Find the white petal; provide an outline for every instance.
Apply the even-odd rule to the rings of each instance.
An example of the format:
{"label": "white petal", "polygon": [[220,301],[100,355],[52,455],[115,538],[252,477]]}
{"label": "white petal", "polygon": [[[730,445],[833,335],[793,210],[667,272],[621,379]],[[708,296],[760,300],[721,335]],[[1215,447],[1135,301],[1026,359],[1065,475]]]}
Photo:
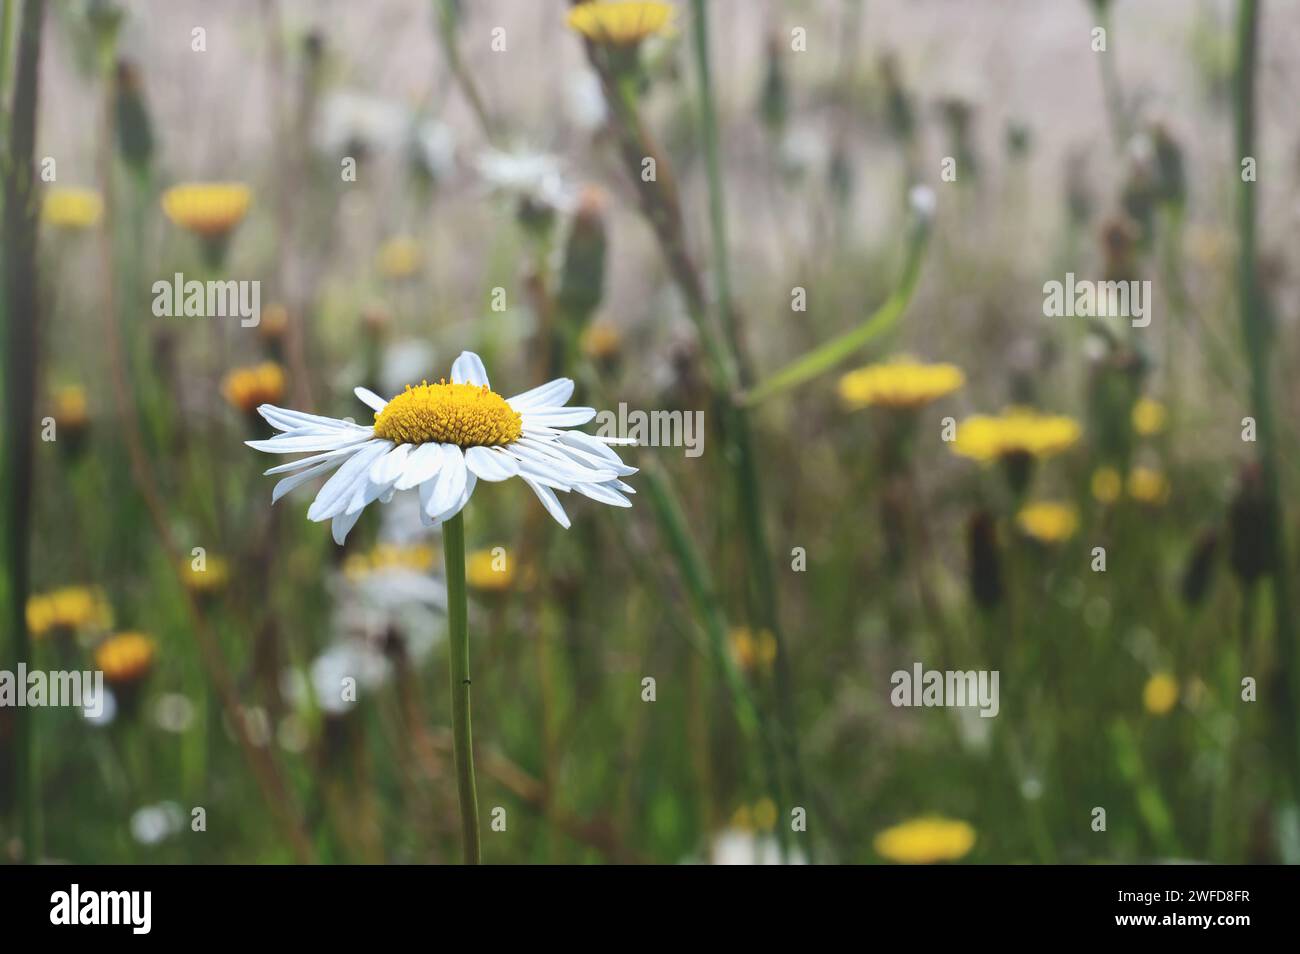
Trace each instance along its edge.
{"label": "white petal", "polygon": [[436,474],[441,464],[442,451],[437,443],[426,443],[415,448],[406,459],[404,470],[394,486],[399,490],[407,490],[422,484]]}
{"label": "white petal", "polygon": [[453,505],[438,515],[435,523],[439,524],[453,517],[464,509],[471,497],[477,481],[475,475],[468,472],[465,488],[460,496]]}
{"label": "white petal", "polygon": [[547,408],[539,410],[521,412],[524,426],[541,425],[552,427],[566,427],[579,426],[587,423],[593,419],[597,413],[594,408],[586,407],[575,407],[571,408]]}
{"label": "white petal", "polygon": [[542,485],[566,492],[572,489],[571,483],[564,479],[563,475],[551,469],[544,464],[539,464],[526,461],[520,461],[520,476],[530,479]]}
{"label": "white petal", "polygon": [[623,465],[622,461],[604,440],[580,431],[567,430],[558,433],[557,439],[559,443],[583,450],[616,464]]}
{"label": "white petal", "polygon": [[303,471],[284,478],[276,483],[273,489],[272,498],[273,504],[286,494],[302,484],[315,477],[330,471],[342,462],[338,457],[321,462]]}
{"label": "white petal", "polygon": [[332,536],[337,545],[342,546],[345,542],[347,535],[359,519],[362,511],[358,510],[349,514],[341,514],[333,518],[331,526]]}
{"label": "white petal", "polygon": [[346,457],[354,452],[353,447],[345,447],[272,467],[262,473],[264,477],[282,473],[286,473],[315,465],[325,461]]}
{"label": "white petal", "polygon": [[388,486],[396,482],[403,474],[408,456],[413,446],[409,444],[400,444],[375,462],[370,468],[369,479],[374,483]]}
{"label": "white petal", "polygon": [[[597,455],[556,439],[549,442],[549,447],[566,458],[590,469],[612,472],[618,476],[629,476],[637,472],[637,468],[622,463],[612,452],[600,445],[606,454]],[[580,432],[564,432],[571,434]]]}
{"label": "white petal", "polygon": [[334,450],[353,445],[361,445],[372,439],[373,435],[369,429],[362,431],[352,431],[296,436],[281,435],[268,440],[245,441],[247,446],[269,453],[284,454]]}
{"label": "white petal", "polygon": [[370,465],[393,446],[388,440],[376,440],[362,446],[323,486],[308,512],[308,519],[318,522],[341,513],[345,510],[358,481],[364,481]]}
{"label": "white petal", "polygon": [[609,484],[576,484],[574,490],[594,500],[617,507],[632,507],[631,502]]}
{"label": "white petal", "polygon": [[355,396],[374,410],[378,412],[383,410],[388,402],[372,391],[364,387],[358,387],[354,388]]}
{"label": "white petal", "polygon": [[573,482],[585,481],[598,483],[605,482],[619,476],[613,469],[600,465],[590,465],[585,462],[576,461],[566,455],[562,448],[554,446],[551,442],[525,438],[512,444],[510,448],[516,455],[535,462],[544,463],[551,469],[563,474],[565,478]]}
{"label": "white petal", "polygon": [[256,409],[262,417],[279,430],[287,430],[307,426],[335,430],[356,428],[356,425],[344,420],[283,408],[268,404],[263,404]]}
{"label": "white petal", "polygon": [[571,398],[575,387],[574,380],[567,378],[559,378],[507,399],[507,403],[517,412],[532,408],[561,407]]}
{"label": "white petal", "polygon": [[469,351],[463,351],[453,363],[451,370],[451,378],[453,383],[466,383],[478,386],[485,385],[490,387],[487,373],[484,364],[477,354]]}
{"label": "white petal", "polygon": [[465,450],[465,461],[469,470],[478,477],[488,481],[502,481],[519,474],[519,466],[513,457],[499,451],[485,447],[471,447]]}
{"label": "white petal", "polygon": [[567,529],[570,527],[570,521],[554,492],[547,487],[543,486],[527,476],[523,476],[524,481],[529,485],[552,517],[563,527]]}
{"label": "white petal", "polygon": [[454,506],[464,491],[467,479],[467,472],[462,452],[456,444],[442,443],[442,465],[434,479],[426,501],[424,497],[426,512],[435,519],[445,511]]}

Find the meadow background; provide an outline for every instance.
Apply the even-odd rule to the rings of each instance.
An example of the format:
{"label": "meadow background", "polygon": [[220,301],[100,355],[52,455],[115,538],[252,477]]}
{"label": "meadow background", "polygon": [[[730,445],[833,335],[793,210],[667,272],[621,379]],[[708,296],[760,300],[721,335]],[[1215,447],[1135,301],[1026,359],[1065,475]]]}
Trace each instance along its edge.
{"label": "meadow background", "polygon": [[[251,410],[261,401],[363,421],[354,385],[388,394],[446,373],[461,348],[477,350],[505,395],[565,374],[579,381],[579,404],[705,413],[704,450],[629,448],[638,493],[629,512],[573,502],[565,531],[515,482],[480,489],[468,511],[475,728],[486,862],[1300,862],[1295,630],[1286,605],[1297,471],[1297,203],[1300,16],[1289,2],[1260,3],[1253,126],[1256,182],[1240,177],[1237,2],[707,0],[710,117],[702,108],[698,5],[676,0],[676,30],[642,43],[636,109],[659,162],[648,215],[623,150],[628,118],[611,112],[562,1],[47,3],[41,42],[34,156],[57,164],[36,195],[81,187],[98,194],[98,214],[40,215],[34,302],[7,298],[5,431],[27,415],[31,441],[6,441],[6,479],[30,465],[30,494],[6,485],[3,667],[104,668],[116,674],[112,717],[92,723],[72,709],[0,710],[0,856],[81,862],[447,862],[459,860],[439,539],[398,507],[370,508],[342,549],[306,517],[306,489],[270,505],[272,460],[242,445],[271,431]],[[1153,323],[1044,317],[1042,286],[1065,276],[1151,280]],[[963,454],[945,426],[1015,405],[1070,419],[1078,437],[1022,452]],[[261,282],[261,322],[154,316],[152,284],[174,275]],[[891,706],[891,674],[925,668],[1000,670],[1000,712]],[[201,241],[161,205],[165,189],[182,182],[241,183],[252,199],[218,243]],[[903,355],[960,369],[960,383],[911,400],[855,397],[848,371]],[[680,197],[680,248],[703,289],[695,310],[653,224],[670,182]],[[10,177],[20,3],[8,3],[3,149]],[[719,379],[700,328],[730,349],[736,377]],[[1262,415],[1272,434],[1243,441],[1243,418]],[[35,331],[34,359],[16,350],[16,322]],[[356,703],[336,698],[341,678],[358,680]],[[811,352],[808,374],[777,374]]]}

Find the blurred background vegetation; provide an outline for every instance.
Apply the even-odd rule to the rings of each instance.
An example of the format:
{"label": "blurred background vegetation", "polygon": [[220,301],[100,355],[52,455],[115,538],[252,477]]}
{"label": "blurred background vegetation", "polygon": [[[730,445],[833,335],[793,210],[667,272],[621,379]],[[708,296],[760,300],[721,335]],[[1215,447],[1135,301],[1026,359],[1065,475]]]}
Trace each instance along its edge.
{"label": "blurred background vegetation", "polygon": [[[306,517],[305,489],[271,506],[270,462],[241,445],[270,431],[253,410],[263,401],[361,421],[354,385],[387,394],[446,373],[461,348],[478,350],[505,395],[565,374],[593,406],[705,412],[704,455],[664,446],[628,450],[639,492],[629,513],[575,504],[565,532],[515,483],[487,487],[467,513],[479,798],[487,862],[1300,861],[1295,636],[1286,601],[1296,472],[1299,138],[1293,122],[1300,20],[1289,4],[1252,2],[835,0],[676,0],[671,27],[640,42],[635,71],[567,25],[563,2],[6,2],[3,51],[6,298],[6,480],[30,467],[31,492],[6,484],[3,668],[103,669],[115,702],[97,721],[71,709],[0,710],[0,845],[4,858],[90,862],[427,862],[459,859],[439,542],[401,505],[369,509],[343,549]],[[1153,322],[1044,317],[1043,283],[1082,278],[1151,280]],[[1000,670],[1001,712],[892,706],[891,673],[927,669]],[[260,321],[157,317],[153,285],[174,277],[260,282]],[[35,89],[24,83],[24,14],[44,8]],[[23,94],[35,104],[30,204],[21,189]],[[1257,182],[1241,183],[1242,144],[1257,162]],[[658,177],[641,180],[636,160],[653,155]]]}

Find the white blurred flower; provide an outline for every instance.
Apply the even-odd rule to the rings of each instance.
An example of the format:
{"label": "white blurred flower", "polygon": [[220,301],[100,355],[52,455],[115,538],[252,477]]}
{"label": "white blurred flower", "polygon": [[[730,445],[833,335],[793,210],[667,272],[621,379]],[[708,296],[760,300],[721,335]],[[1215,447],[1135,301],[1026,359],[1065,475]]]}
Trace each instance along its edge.
{"label": "white blurred flower", "polygon": [[432,119],[426,119],[417,123],[412,131],[412,150],[414,158],[424,172],[437,182],[448,177],[455,168],[455,136],[450,126]]}
{"label": "white blurred flower", "polygon": [[[779,844],[774,836],[757,834],[741,829],[729,828],[715,835],[711,843],[711,862],[716,865],[777,865],[782,863]],[[806,856],[797,848],[791,847],[787,864],[798,865],[807,865]]]}
{"label": "white blurred flower", "polygon": [[554,155],[531,151],[507,151],[488,149],[480,154],[475,163],[478,174],[492,191],[510,196],[540,201],[560,211],[569,212],[576,207],[578,190],[564,179],[560,159]]}
{"label": "white blurred flower", "polygon": [[154,721],[164,731],[175,733],[183,733],[192,725],[194,716],[194,706],[186,696],[176,693],[166,693],[159,696],[154,707]]}
{"label": "white blurred flower", "polygon": [[145,806],[137,810],[130,819],[130,829],[133,837],[138,843],[148,846],[156,845],[179,832],[183,827],[185,815],[182,809],[176,802],[165,801],[154,805]]}
{"label": "white blurred flower", "polygon": [[436,351],[431,345],[421,339],[403,339],[392,344],[384,349],[380,362],[379,383],[387,392],[396,394],[401,391],[406,383],[438,377],[435,373]]}
{"label": "white blurred flower", "polygon": [[812,169],[823,169],[829,164],[830,144],[826,135],[822,131],[806,126],[791,127],[782,137],[779,146],[780,163],[784,174],[792,176],[802,176]]}
{"label": "white blurred flower", "polygon": [[[364,691],[382,686],[391,677],[391,665],[378,649],[361,640],[350,640],[330,646],[310,663],[306,681],[297,670],[287,671],[282,682],[285,695],[296,704],[304,705],[308,691],[312,693],[316,703],[324,712],[334,715],[346,713],[363,697]],[[354,685],[356,692],[350,691]]]}
{"label": "white blurred flower", "polygon": [[936,194],[931,187],[923,185],[915,185],[909,192],[909,205],[916,216],[924,223],[928,223],[933,219],[937,204]]}
{"label": "white blurred flower", "polygon": [[115,696],[111,689],[106,686],[102,690],[102,702],[99,706],[83,707],[81,710],[86,721],[97,727],[105,727],[112,724],[115,718],[118,708]]}
{"label": "white blurred flower", "polygon": [[356,150],[383,152],[401,149],[409,140],[411,125],[411,111],[403,105],[378,97],[353,91],[339,91],[327,95],[321,105],[318,119],[313,134],[313,141],[317,148],[331,158],[347,155]]}
{"label": "white blurred flower", "polygon": [[594,132],[604,126],[608,117],[607,106],[599,78],[594,71],[584,69],[571,74],[567,78],[565,84],[565,111],[568,119],[580,129],[586,132]]}

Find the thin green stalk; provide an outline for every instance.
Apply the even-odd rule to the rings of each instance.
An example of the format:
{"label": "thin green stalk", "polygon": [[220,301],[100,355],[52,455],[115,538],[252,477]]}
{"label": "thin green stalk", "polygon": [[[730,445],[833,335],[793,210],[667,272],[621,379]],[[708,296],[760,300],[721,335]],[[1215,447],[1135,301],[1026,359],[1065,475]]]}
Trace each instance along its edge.
{"label": "thin green stalk", "polygon": [[[4,442],[5,557],[13,665],[31,661],[31,645],[26,616],[29,576],[31,512],[39,311],[36,273],[37,207],[34,186],[34,156],[41,31],[44,9],[43,0],[25,0],[19,29],[17,71],[14,86],[11,133],[4,172],[3,277],[6,359],[4,405],[9,420]],[[14,712],[17,798],[23,861],[30,863],[39,859],[39,794],[32,710],[18,707]]]}
{"label": "thin green stalk", "polygon": [[[790,794],[789,776],[802,777],[793,699],[793,681],[787,644],[780,622],[776,583],[771,569],[769,539],[763,515],[761,487],[751,422],[747,408],[728,404],[724,431],[735,451],[735,475],[750,558],[745,562],[749,571],[750,603],[761,626],[771,633],[776,645],[776,692],[783,735],[782,751],[790,764],[774,768],[782,801]],[[708,8],[704,0],[693,0],[693,43],[699,82],[700,116],[706,163],[713,268],[718,322],[730,353],[725,365],[730,377],[724,381],[728,391],[749,386],[752,376],[742,349],[731,294],[724,191],[719,156],[717,113],[710,66]]]}
{"label": "thin green stalk", "polygon": [[[1279,484],[1277,434],[1271,394],[1268,359],[1272,348],[1271,335],[1257,289],[1256,230],[1256,184],[1239,177],[1237,188],[1239,240],[1239,302],[1243,340],[1250,371],[1250,403],[1257,424],[1258,456],[1267,504],[1274,521],[1266,544],[1271,550],[1270,561],[1277,650],[1286,681],[1283,696],[1279,701],[1279,744],[1288,769],[1293,798],[1300,797],[1300,731],[1296,719],[1297,703],[1300,699],[1300,656],[1297,652],[1291,608],[1284,518]],[[1236,152],[1238,160],[1255,155],[1255,81],[1259,10],[1257,0],[1240,0],[1237,25]]]}
{"label": "thin green stalk", "polygon": [[465,864],[479,864],[481,860],[480,831],[473,757],[470,704],[469,647],[467,620],[464,529],[462,512],[443,523],[444,560],[448,599],[448,631],[455,768],[457,773],[464,859]]}
{"label": "thin green stalk", "polygon": [[[769,721],[755,703],[727,646],[728,629],[725,614],[706,564],[691,536],[685,516],[671,485],[656,462],[642,469],[647,497],[665,533],[670,550],[676,559],[707,638],[709,653],[723,677],[733,702],[735,718],[748,744],[758,741],[767,785],[778,796],[783,795],[777,748]],[[776,831],[783,861],[789,856],[789,833],[784,825],[778,824]]]}
{"label": "thin green stalk", "polygon": [[1128,119],[1114,58],[1115,54],[1110,46],[1111,30],[1111,21],[1108,4],[1102,4],[1098,10],[1098,24],[1105,32],[1107,48],[1101,53],[1100,68],[1105,102],[1115,146],[1117,150],[1122,152],[1129,138]]}
{"label": "thin green stalk", "polygon": [[7,134],[9,117],[9,66],[12,56],[16,3],[12,0],[5,0],[0,10],[0,142],[4,141]]}
{"label": "thin green stalk", "polygon": [[718,127],[710,67],[707,5],[704,0],[693,0],[693,34],[695,59],[699,76],[701,124],[707,175],[712,257],[720,324],[732,353],[742,386],[747,386],[747,366],[741,350],[738,330],[732,305],[725,212],[725,201],[719,160]]}
{"label": "thin green stalk", "polygon": [[885,302],[860,325],[810,350],[764,380],[744,396],[743,405],[752,406],[815,378],[825,373],[876,338],[891,330],[906,311],[918,284],[920,269],[928,243],[929,225],[922,221],[914,231],[908,245],[902,275],[898,286]]}

